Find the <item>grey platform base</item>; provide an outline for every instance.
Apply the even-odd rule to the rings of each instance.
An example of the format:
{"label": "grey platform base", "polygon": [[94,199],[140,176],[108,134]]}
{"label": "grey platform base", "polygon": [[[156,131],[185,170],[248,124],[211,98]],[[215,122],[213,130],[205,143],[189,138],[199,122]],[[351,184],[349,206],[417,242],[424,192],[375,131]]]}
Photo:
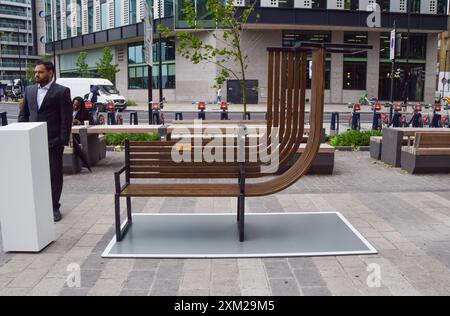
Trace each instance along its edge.
{"label": "grey platform base", "polygon": [[326,256],[378,254],[376,249],[365,240],[340,213],[272,213],[268,214],[246,214],[245,242],[241,242],[236,238],[237,234],[236,214],[133,214],[133,224],[122,242],[116,243],[115,235],[101,256],[108,258],[211,258],[278,257]]}

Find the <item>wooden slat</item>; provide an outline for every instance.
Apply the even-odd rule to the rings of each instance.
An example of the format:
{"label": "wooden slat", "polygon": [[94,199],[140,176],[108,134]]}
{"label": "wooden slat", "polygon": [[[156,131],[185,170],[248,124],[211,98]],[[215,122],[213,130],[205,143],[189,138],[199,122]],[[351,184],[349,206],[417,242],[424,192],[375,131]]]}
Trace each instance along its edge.
{"label": "wooden slat", "polygon": [[[301,177],[305,175],[312,165],[320,147],[320,143],[323,123],[324,101],[325,75],[325,60],[326,54],[325,49],[319,49],[313,52],[313,77],[311,93],[311,114],[310,119],[311,127],[310,136],[305,151],[290,169],[279,176],[267,181],[260,183],[246,183],[246,195],[253,197],[270,195],[282,191],[298,181]],[[304,111],[304,101],[301,100],[301,111]]]}
{"label": "wooden slat", "polygon": [[417,132],[415,138],[415,148],[450,148],[450,133],[446,133],[444,132],[440,133],[436,132],[431,133],[427,132]]}
{"label": "wooden slat", "polygon": [[236,184],[197,184],[192,184],[131,184],[122,192],[121,196],[140,196],[144,197],[148,196],[177,197],[206,197],[217,196],[234,197],[239,195],[239,186]]}
{"label": "wooden slat", "polygon": [[280,103],[280,86],[279,88],[280,80],[280,52],[275,52],[275,62],[274,87],[273,116],[273,122],[272,127],[279,127],[279,115],[280,109],[279,111]]}
{"label": "wooden slat", "polygon": [[280,70],[281,78],[280,102],[279,111],[280,111],[279,115],[279,119],[280,137],[282,138],[284,135],[284,133],[286,125],[286,112],[287,108],[286,101],[288,68],[288,60],[289,52],[284,52],[280,54],[282,58],[281,67],[281,72]]}
{"label": "wooden slat", "polygon": [[153,166],[147,167],[149,166],[130,167],[130,172],[134,173],[151,172],[156,173],[154,172],[165,173],[214,173],[218,174],[222,173],[227,174],[229,173],[238,174],[239,170],[239,166],[235,166],[228,168],[223,168],[219,166],[198,166],[192,167],[180,165],[178,166],[165,167],[157,166]]}
{"label": "wooden slat", "polygon": [[[178,165],[198,167],[212,165],[220,167],[234,167],[239,164],[236,162],[216,162],[212,163],[200,162],[186,162],[178,163],[171,160],[158,160],[131,160],[131,166],[178,166]],[[258,167],[262,164],[258,163],[247,162],[245,167]]]}
{"label": "wooden slat", "polygon": [[418,156],[450,156],[450,148],[418,148],[414,149],[414,154]]}
{"label": "wooden slat", "polygon": [[268,83],[267,114],[267,130],[269,135],[271,134],[271,130],[273,121],[273,98],[274,80],[273,76],[274,66],[273,59],[274,61],[274,52],[269,52],[268,63]]}

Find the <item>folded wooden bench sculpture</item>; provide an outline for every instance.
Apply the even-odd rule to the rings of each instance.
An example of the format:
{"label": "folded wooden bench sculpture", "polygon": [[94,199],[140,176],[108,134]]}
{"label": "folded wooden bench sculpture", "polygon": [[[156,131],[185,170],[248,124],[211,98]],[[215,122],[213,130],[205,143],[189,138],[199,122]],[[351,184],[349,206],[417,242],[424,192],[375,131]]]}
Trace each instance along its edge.
{"label": "folded wooden bench sculpture", "polygon": [[[115,198],[116,233],[117,241],[121,241],[132,223],[131,197],[237,197],[237,219],[240,241],[244,241],[245,205],[245,198],[271,195],[284,190],[299,180],[310,168],[320,148],[324,105],[325,73],[326,52],[352,54],[372,47],[365,45],[300,43],[297,48],[268,48],[268,91],[266,136],[267,142],[260,144],[254,144],[245,121],[238,124],[237,138],[216,140],[214,146],[205,139],[183,138],[183,140],[173,140],[157,142],[127,142],[125,148],[125,166],[115,174],[116,189]],[[285,168],[298,152],[304,135],[305,119],[305,98],[308,67],[308,55],[312,51],[312,77],[310,126],[308,142],[302,149],[301,156],[289,167]],[[214,153],[215,158],[222,158],[211,162],[204,159],[199,161],[196,152],[213,151],[219,147],[223,149],[222,153]],[[141,183],[142,179],[195,179],[195,181],[183,183],[176,181],[172,183]],[[127,221],[122,228],[120,214],[120,197],[126,197],[127,213]],[[271,160],[250,159],[255,151],[258,153],[265,152]],[[185,160],[180,162],[174,161],[173,155],[181,151]],[[247,178],[262,178],[257,182],[246,182]],[[125,184],[121,186],[120,177],[125,172]],[[234,183],[219,181],[222,179],[236,179]],[[276,168],[271,167],[272,158],[276,159]],[[283,169],[281,175],[276,172]],[[230,154],[233,159],[229,162]]]}

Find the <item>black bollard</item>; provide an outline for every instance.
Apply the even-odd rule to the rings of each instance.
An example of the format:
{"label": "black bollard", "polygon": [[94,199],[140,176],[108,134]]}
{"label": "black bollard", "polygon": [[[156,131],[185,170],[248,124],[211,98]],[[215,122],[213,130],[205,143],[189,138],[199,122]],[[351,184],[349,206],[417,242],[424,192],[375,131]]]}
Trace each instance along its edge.
{"label": "black bollard", "polygon": [[222,113],[221,111],[220,120],[228,120],[229,118],[228,112],[223,111]]}
{"label": "black bollard", "polygon": [[198,119],[201,120],[206,120],[206,113],[203,111],[199,111],[198,114]]}
{"label": "black bollard", "polygon": [[339,120],[340,122],[339,116],[339,112],[332,112],[331,117],[331,124],[330,129],[331,131],[334,135],[339,133],[340,124]]}
{"label": "black bollard", "polygon": [[381,130],[381,113],[374,113],[373,119],[372,130]]}
{"label": "black bollard", "polygon": [[136,112],[131,112],[130,115],[130,125],[138,125],[138,113]]}
{"label": "black bollard", "polygon": [[107,117],[108,123],[108,125],[116,125],[116,121],[115,114],[114,112],[109,112]]}
{"label": "black bollard", "polygon": [[1,125],[1,126],[5,126],[8,125],[7,114],[7,112],[2,112],[0,113],[1,121],[0,119]]}
{"label": "black bollard", "polygon": [[183,120],[183,113],[181,112],[176,112],[175,115],[175,120]]}
{"label": "black bollard", "polygon": [[153,111],[152,120],[154,125],[160,125],[160,115],[159,111]]}
{"label": "black bollard", "polygon": [[354,130],[360,130],[360,113],[354,112],[353,111],[352,118],[352,124],[351,128]]}

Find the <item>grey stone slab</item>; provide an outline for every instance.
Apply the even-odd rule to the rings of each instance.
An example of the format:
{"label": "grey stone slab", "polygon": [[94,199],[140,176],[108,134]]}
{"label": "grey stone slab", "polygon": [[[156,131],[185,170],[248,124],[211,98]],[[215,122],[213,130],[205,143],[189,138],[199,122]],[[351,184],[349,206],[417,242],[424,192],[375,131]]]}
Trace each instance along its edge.
{"label": "grey stone slab", "polygon": [[151,289],[150,294],[152,296],[174,296],[178,295],[181,282],[181,280],[179,279],[156,279]]}
{"label": "grey stone slab", "polygon": [[149,291],[150,289],[155,276],[155,272],[153,271],[131,271],[124,285],[124,289],[135,290],[145,290]]}
{"label": "grey stone slab", "polygon": [[282,279],[270,279],[269,282],[272,293],[272,295],[277,296],[298,296],[300,295],[300,291],[296,282],[294,278],[284,278]]}
{"label": "grey stone slab", "polygon": [[87,296],[88,293],[90,289],[86,288],[65,288],[60,292],[60,296]]}
{"label": "grey stone slab", "polygon": [[136,259],[136,261],[133,268],[135,270],[155,270],[159,267],[161,260],[157,259]]}
{"label": "grey stone slab", "polygon": [[180,279],[183,273],[183,265],[171,263],[161,263],[157,271],[156,278],[159,279]]}
{"label": "grey stone slab", "polygon": [[289,266],[287,262],[285,261],[278,262],[274,261],[275,262],[264,262],[265,267],[267,275],[269,279],[274,278],[293,278],[293,275]]}
{"label": "grey stone slab", "polygon": [[149,295],[149,291],[147,290],[135,290],[123,289],[120,294],[120,296],[147,296]]}
{"label": "grey stone slab", "polygon": [[315,287],[303,287],[301,288],[302,292],[305,296],[330,296],[332,295],[328,288],[324,286],[317,286]]}
{"label": "grey stone slab", "polygon": [[101,257],[100,254],[93,253],[85,260],[81,267],[82,270],[99,270],[103,269],[106,265],[108,261],[108,260]]}
{"label": "grey stone slab", "polygon": [[326,284],[319,272],[315,269],[294,269],[293,272],[296,279],[300,286],[301,287],[327,286],[326,285]]}
{"label": "grey stone slab", "polygon": [[86,270],[82,269],[81,272],[81,286],[85,288],[92,288],[95,284],[99,278],[102,272],[102,270]]}

